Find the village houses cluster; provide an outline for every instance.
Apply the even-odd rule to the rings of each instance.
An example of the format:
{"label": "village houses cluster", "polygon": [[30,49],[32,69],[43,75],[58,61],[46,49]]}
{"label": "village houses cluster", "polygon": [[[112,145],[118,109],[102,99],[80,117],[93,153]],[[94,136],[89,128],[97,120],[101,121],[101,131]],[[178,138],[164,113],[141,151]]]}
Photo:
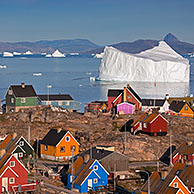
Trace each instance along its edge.
{"label": "village houses cluster", "polygon": [[[70,131],[59,128],[57,129],[50,129],[43,139],[39,142],[40,146],[40,156],[42,160],[60,161],[71,160],[71,164],[65,174],[67,179],[66,188],[73,189],[81,193],[87,193],[88,190],[98,190],[107,186],[110,180],[116,176],[121,176],[128,170],[128,166],[130,159],[125,155],[115,151],[115,147],[101,145],[87,149],[83,152],[79,152],[79,143]],[[147,134],[151,136],[163,136],[167,134],[168,130],[168,122],[164,114],[185,117],[194,117],[194,98],[191,96],[172,98],[167,94],[164,99],[142,99],[130,85],[126,85],[128,86],[118,90],[112,89],[108,89],[108,101],[93,101],[85,105],[85,112],[91,112],[97,114],[101,114],[111,113],[113,117],[118,114],[133,114],[141,110],[141,114],[137,120],[130,122],[130,132],[135,135],[139,132]],[[2,186],[0,192],[29,191],[36,191],[36,183],[29,183],[27,178],[30,171],[30,165],[27,161],[35,157],[35,153],[34,149],[24,137],[19,137],[15,134],[7,134],[2,140],[0,144],[0,185]],[[194,193],[194,177],[193,173],[194,167],[194,144],[191,142],[185,142],[172,153],[172,160],[170,165],[174,165],[170,173],[163,172],[160,174],[154,171],[142,188],[142,194],[148,193],[157,194],[171,193],[175,194],[186,193]],[[35,107],[39,105],[57,107],[61,110],[80,111],[80,103],[76,101],[68,94],[57,94],[37,95],[32,85],[26,85],[23,83],[20,85],[10,85],[5,96],[6,107],[4,107],[4,112],[17,112],[21,109]]]}

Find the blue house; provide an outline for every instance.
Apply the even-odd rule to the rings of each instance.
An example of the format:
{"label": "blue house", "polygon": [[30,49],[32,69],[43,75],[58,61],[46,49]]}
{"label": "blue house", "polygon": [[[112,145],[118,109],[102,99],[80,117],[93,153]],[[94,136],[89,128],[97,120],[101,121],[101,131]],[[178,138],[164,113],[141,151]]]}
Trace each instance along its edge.
{"label": "blue house", "polygon": [[90,159],[90,157],[89,155],[85,155],[82,157],[83,156],[78,157],[78,158],[75,162],[69,169],[67,173],[67,186],[65,186],[69,189],[72,189],[72,184],[73,186],[73,188],[78,190],[81,193],[86,193],[90,190],[96,190],[101,187],[105,187],[108,183],[108,176],[109,174],[105,169],[99,162],[99,161],[94,159]]}
{"label": "blue house", "polygon": [[80,111],[80,107],[82,105],[80,105],[81,103],[76,101],[68,94],[51,94],[47,95],[38,95],[40,102],[43,105],[49,105],[64,108],[62,109],[66,109],[74,111]]}

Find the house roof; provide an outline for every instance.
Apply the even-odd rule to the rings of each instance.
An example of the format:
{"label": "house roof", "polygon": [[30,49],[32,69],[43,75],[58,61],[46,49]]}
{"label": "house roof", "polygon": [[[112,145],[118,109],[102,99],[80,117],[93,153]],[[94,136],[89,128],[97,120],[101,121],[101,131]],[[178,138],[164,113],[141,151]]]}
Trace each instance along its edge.
{"label": "house roof", "polygon": [[162,107],[165,101],[165,99],[142,99],[142,106],[157,106]]}
{"label": "house roof", "polygon": [[156,117],[160,115],[161,114],[155,113],[151,113],[153,114],[148,114],[147,117],[145,117],[142,121],[142,122],[149,123],[155,119]]}
{"label": "house roof", "polygon": [[169,107],[169,109],[173,111],[178,113],[179,112],[180,112],[183,107],[186,103],[187,102],[179,101],[172,101]]}
{"label": "house roof", "polygon": [[143,119],[147,117],[148,113],[144,112],[140,117],[131,124],[131,126],[135,126],[138,122],[143,120]]}
{"label": "house roof", "polygon": [[142,100],[140,97],[130,85],[129,87],[126,88],[136,97],[136,100],[137,98],[140,103]]}
{"label": "house roof", "polygon": [[121,93],[124,91],[121,89],[109,89],[108,92],[108,97],[116,97]]}
{"label": "house roof", "polygon": [[23,87],[20,85],[12,85],[10,86],[16,98],[17,97],[37,97],[37,95],[32,85],[25,85],[25,87]]}
{"label": "house roof", "polygon": [[57,129],[51,129],[46,135],[41,142],[41,144],[49,145],[52,146],[56,146],[58,144],[68,131],[64,130],[60,130],[59,133]]}
{"label": "house roof", "polygon": [[10,142],[12,138],[10,134],[8,135],[7,135],[5,139],[1,142],[0,147],[0,149],[5,148]]}
{"label": "house roof", "polygon": [[[150,178],[151,188],[151,193],[157,194],[161,194],[165,193],[173,194],[177,192],[179,190],[172,189],[169,186],[176,176],[179,180],[180,179],[185,186],[190,187],[194,185],[194,178],[193,173],[194,169],[194,165],[187,165],[180,163],[176,163],[165,179],[161,179],[160,177],[160,181],[158,175],[160,174],[153,176],[158,172],[154,172],[151,176]],[[146,182],[142,188],[142,191],[147,191],[148,182]],[[152,184],[155,183],[157,184]]]}
{"label": "house roof", "polygon": [[129,102],[123,102],[119,104],[116,105],[119,106],[120,106],[124,104],[133,105],[134,107],[135,103]]}
{"label": "house roof", "polygon": [[[69,100],[73,100],[73,98],[68,94],[49,94],[49,101],[62,101],[65,100],[63,101]],[[39,98],[43,101],[48,101],[48,95],[38,95]]]}
{"label": "house roof", "polygon": [[173,153],[173,157],[178,153],[190,155],[194,154],[194,144],[192,141],[191,143],[193,144],[189,144],[185,142],[183,142]]}
{"label": "house roof", "polygon": [[115,152],[103,149],[97,149],[96,147],[92,147],[92,148],[85,151],[81,153],[80,152],[80,156],[84,156],[86,154],[92,155],[92,158],[95,159],[100,160],[113,153]]}

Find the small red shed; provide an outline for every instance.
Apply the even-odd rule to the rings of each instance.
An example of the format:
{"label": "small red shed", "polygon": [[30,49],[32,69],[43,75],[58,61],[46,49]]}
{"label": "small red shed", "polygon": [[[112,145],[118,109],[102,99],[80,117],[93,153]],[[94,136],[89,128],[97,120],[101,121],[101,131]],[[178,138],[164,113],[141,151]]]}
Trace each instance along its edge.
{"label": "small red shed", "polygon": [[168,122],[161,114],[155,113],[147,114],[149,113],[144,113],[144,114],[140,116],[137,120],[132,123],[132,127],[131,131],[134,135],[137,131],[141,131],[143,133],[150,134],[148,135],[155,136],[163,136],[167,134],[168,126]]}

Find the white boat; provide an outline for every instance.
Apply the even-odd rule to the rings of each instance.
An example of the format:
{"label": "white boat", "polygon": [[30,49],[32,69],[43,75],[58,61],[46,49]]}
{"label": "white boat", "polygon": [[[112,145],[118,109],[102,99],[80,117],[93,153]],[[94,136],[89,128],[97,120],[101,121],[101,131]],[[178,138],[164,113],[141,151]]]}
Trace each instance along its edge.
{"label": "white boat", "polygon": [[3,69],[4,67],[4,69],[8,67],[5,65],[0,65],[0,69]]}

